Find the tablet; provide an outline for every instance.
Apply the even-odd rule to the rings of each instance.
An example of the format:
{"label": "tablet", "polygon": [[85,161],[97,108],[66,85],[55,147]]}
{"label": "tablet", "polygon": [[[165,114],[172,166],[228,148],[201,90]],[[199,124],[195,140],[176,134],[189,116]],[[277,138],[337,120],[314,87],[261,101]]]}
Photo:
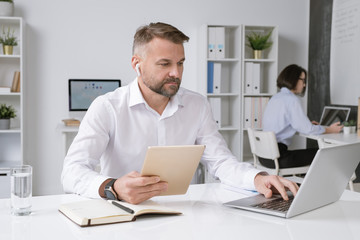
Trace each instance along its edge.
{"label": "tablet", "polygon": [[159,176],[161,180],[168,182],[168,190],[160,195],[178,195],[186,193],[192,179],[199,163],[205,148],[205,145],[179,145],[177,146],[150,146],[147,151],[141,174],[143,176]]}

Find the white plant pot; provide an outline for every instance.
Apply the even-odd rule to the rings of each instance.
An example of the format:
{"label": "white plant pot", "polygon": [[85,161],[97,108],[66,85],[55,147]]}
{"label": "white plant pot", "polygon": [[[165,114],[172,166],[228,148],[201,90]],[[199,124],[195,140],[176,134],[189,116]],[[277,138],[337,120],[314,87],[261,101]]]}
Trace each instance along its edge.
{"label": "white plant pot", "polygon": [[13,16],[14,12],[14,5],[13,3],[5,2],[0,2],[0,16]]}
{"label": "white plant pot", "polygon": [[5,130],[10,129],[10,119],[0,119],[0,130]]}
{"label": "white plant pot", "polygon": [[351,127],[350,132],[351,133],[356,133],[356,126],[351,126],[350,129]]}
{"label": "white plant pot", "polygon": [[[343,127],[343,130],[344,134],[348,134],[352,133],[352,131],[353,127]],[[355,133],[355,130],[354,131]]]}

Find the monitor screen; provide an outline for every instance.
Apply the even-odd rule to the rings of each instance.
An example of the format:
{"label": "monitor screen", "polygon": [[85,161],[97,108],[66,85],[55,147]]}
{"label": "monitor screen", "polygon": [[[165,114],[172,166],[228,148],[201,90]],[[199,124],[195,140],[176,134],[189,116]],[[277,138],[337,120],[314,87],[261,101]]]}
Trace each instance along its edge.
{"label": "monitor screen", "polygon": [[320,125],[326,126],[330,126],[332,124],[336,122],[340,122],[340,124],[341,124],[348,119],[350,112],[351,109],[346,107],[335,107],[327,106],[325,107],[324,107],[322,115],[320,121]]}
{"label": "monitor screen", "polygon": [[69,79],[68,85],[69,89],[69,111],[87,111],[90,105],[95,98],[108,92],[113,91],[117,88],[121,86],[121,80],[118,79],[114,80],[110,80],[78,79]]}

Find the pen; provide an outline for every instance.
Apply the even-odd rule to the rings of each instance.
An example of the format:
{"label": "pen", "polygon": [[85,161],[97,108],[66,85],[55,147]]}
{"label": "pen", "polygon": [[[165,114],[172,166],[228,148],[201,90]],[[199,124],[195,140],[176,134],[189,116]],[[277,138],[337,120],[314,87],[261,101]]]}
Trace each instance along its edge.
{"label": "pen", "polygon": [[112,204],[131,214],[135,213],[134,212],[134,210],[133,210],[118,203],[119,202],[112,201]]}

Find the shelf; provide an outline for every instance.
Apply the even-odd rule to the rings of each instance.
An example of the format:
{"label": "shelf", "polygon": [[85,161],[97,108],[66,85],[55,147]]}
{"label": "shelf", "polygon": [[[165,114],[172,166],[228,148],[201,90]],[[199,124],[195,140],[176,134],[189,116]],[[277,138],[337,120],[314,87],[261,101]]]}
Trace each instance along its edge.
{"label": "shelf", "polygon": [[0,54],[0,58],[12,58],[19,59],[22,57],[19,55],[6,55]]}
{"label": "shelf", "polygon": [[3,169],[10,170],[10,168],[13,168],[11,167],[22,165],[21,161],[2,161],[0,158],[0,170],[5,170]]}
{"label": "shelf", "polygon": [[276,93],[261,93],[257,94],[243,94],[244,97],[270,97],[274,95]]}
{"label": "shelf", "polygon": [[[15,72],[20,72],[20,75],[16,75],[16,81],[19,80],[21,90],[18,92],[0,92],[0,104],[12,105],[15,108],[17,117],[15,119],[11,119],[11,128],[7,130],[0,130],[0,168],[8,168],[12,166],[23,164],[24,154],[24,136],[23,136],[25,124],[24,123],[24,101],[23,94],[26,88],[26,74],[24,71],[24,42],[24,23],[22,17],[0,17],[0,32],[4,26],[6,32],[8,27],[14,32],[14,34],[18,41],[18,45],[13,48],[13,55],[4,55],[2,50],[0,50],[0,86],[12,88],[13,82],[14,82]],[[0,190],[2,185],[0,181]]]}
{"label": "shelf", "polygon": [[219,128],[219,131],[239,131],[239,128],[238,127],[230,126],[221,126],[223,127]]}
{"label": "shelf", "polygon": [[237,93],[214,93],[216,94],[212,93],[208,93],[207,96],[208,97],[230,97],[228,96],[232,97],[236,97],[240,95]]}
{"label": "shelf", "polygon": [[236,58],[232,58],[216,59],[208,58],[207,61],[212,62],[239,62],[240,60]]}
{"label": "shelf", "polygon": [[[276,82],[278,71],[278,26],[230,25],[205,25],[203,29],[200,37],[203,43],[203,48],[201,51],[201,69],[199,77],[203,79],[202,84],[203,93],[207,98],[212,109],[213,116],[219,127],[219,131],[224,138],[229,148],[238,159],[242,161],[251,153],[247,136],[246,128],[250,122],[252,127],[260,128],[261,121],[256,121],[261,117],[262,113],[266,106],[267,102],[277,91]],[[273,43],[271,47],[263,51],[263,59],[254,59],[252,50],[247,45],[247,41],[245,35],[253,31],[264,33],[272,31],[270,39]],[[225,58],[217,58],[217,55],[212,51],[211,46],[216,46],[216,41],[224,41],[225,43]],[[225,41],[222,34],[218,39],[215,32],[215,41],[214,38],[214,30],[209,28],[225,28]],[[249,70],[245,76],[245,67]],[[221,35],[223,31],[219,31]]]}
{"label": "shelf", "polygon": [[0,93],[0,96],[19,96],[22,94],[19,92],[12,92],[8,93]]}
{"label": "shelf", "polygon": [[245,61],[243,62],[258,62],[262,63],[260,62],[266,62],[264,63],[268,62],[272,63],[273,62],[277,62],[277,60],[275,59],[254,59],[248,58],[243,60]]}
{"label": "shelf", "polygon": [[21,130],[18,128],[13,128],[15,129],[4,130],[0,130],[0,133],[21,133]]}
{"label": "shelf", "polygon": [[[241,115],[242,119],[241,123],[241,157],[242,161],[247,161],[247,157],[251,155],[250,145],[247,134],[247,128],[261,129],[262,120],[261,120],[268,101],[277,91],[276,81],[278,73],[278,26],[263,26],[243,25],[242,52],[242,90],[241,95],[242,109]],[[273,44],[267,49],[263,50],[262,59],[253,59],[253,50],[248,46],[248,42],[246,35],[252,32],[264,34],[271,32],[270,40]]]}

